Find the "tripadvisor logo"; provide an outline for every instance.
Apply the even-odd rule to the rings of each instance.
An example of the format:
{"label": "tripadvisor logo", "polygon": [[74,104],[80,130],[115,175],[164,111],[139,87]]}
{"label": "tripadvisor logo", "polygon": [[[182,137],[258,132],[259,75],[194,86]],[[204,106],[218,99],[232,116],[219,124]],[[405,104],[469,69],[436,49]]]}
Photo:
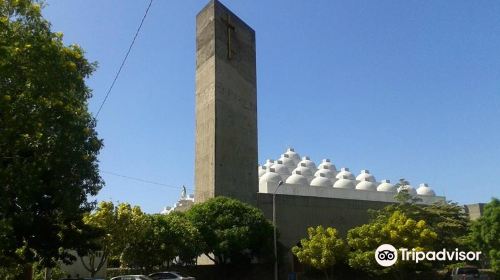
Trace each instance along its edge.
{"label": "tripadvisor logo", "polygon": [[[478,261],[481,254],[481,251],[468,251],[470,252],[461,251],[457,248],[451,251],[444,249],[440,251],[416,251],[415,249],[399,248],[401,261],[413,261],[418,264],[421,261]],[[379,265],[386,267],[394,265],[398,259],[398,250],[393,246],[389,244],[383,244],[378,247],[375,252],[375,259]]]}
{"label": "tripadvisor logo", "polygon": [[398,258],[398,256],[397,251],[395,247],[389,244],[383,244],[378,247],[375,252],[375,258],[378,264],[382,266],[387,267],[391,266],[395,264]]}

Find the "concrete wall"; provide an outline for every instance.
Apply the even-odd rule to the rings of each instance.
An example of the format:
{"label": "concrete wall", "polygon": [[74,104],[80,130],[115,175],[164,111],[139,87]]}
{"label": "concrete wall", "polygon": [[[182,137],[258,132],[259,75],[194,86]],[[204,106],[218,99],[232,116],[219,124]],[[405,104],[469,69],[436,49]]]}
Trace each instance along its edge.
{"label": "concrete wall", "polygon": [[[348,199],[329,198],[276,194],[276,216],[277,223],[280,233],[280,241],[286,246],[290,248],[306,236],[306,232],[307,227],[320,225],[327,226],[331,226],[337,228],[344,237],[348,230],[356,226],[364,224],[369,221],[368,209],[380,209],[391,203],[376,201],[368,201]],[[272,220],[272,194],[266,193],[258,193],[257,198],[258,207],[262,210],[267,218]]]}
{"label": "concrete wall", "polygon": [[479,218],[483,215],[483,211],[485,203],[476,203],[478,204],[474,204],[464,205],[464,209],[469,216],[469,219],[473,221],[473,220],[477,220]]}
{"label": "concrete wall", "polygon": [[[307,228],[313,226],[321,225],[335,227],[345,239],[348,229],[367,223],[369,219],[368,209],[380,209],[389,204],[391,204],[387,202],[346,199],[278,194],[276,196],[276,220],[280,235],[279,240],[285,247],[284,262],[280,268],[282,275],[287,275],[288,272],[294,271],[294,263],[291,248],[307,236]],[[267,219],[272,220],[272,194],[268,193],[257,193],[257,205],[263,212]]]}
{"label": "concrete wall", "polygon": [[251,204],[255,204],[255,196],[258,191],[257,128],[256,62],[255,45],[255,32],[247,25],[218,1],[212,1],[197,15],[196,40],[197,49],[196,78],[196,119],[195,202],[202,202],[214,196],[225,196],[232,197]]}
{"label": "concrete wall", "polygon": [[[285,258],[285,271],[291,271],[293,263],[290,249],[307,236],[307,227],[321,225],[335,227],[345,239],[348,229],[365,224],[370,220],[368,209],[380,209],[394,202],[394,193],[374,191],[343,189],[337,189],[330,187],[316,187],[286,184],[279,188],[276,197],[276,220],[280,235],[279,239],[287,251]],[[260,191],[257,195],[257,205],[269,220],[272,220],[272,194],[275,190],[276,184],[260,183]],[[444,196],[426,197],[418,196],[428,204],[445,200]]]}

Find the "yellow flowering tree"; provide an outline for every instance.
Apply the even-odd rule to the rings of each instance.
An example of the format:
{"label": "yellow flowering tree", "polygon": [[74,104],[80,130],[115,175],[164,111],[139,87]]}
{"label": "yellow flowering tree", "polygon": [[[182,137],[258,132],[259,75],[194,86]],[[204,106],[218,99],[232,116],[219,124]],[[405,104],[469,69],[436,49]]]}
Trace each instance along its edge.
{"label": "yellow flowering tree", "polygon": [[336,229],[331,227],[325,228],[321,225],[316,227],[311,227],[307,229],[308,237],[301,240],[300,242],[300,246],[296,246],[291,249],[293,253],[301,263],[308,265],[323,272],[326,279],[329,279],[329,272],[333,267],[337,263],[344,259],[347,251],[345,242],[340,238]]}
{"label": "yellow flowering tree", "polygon": [[[397,278],[405,278],[407,272],[413,272],[417,267],[413,262],[405,261],[401,261],[401,256],[398,257],[398,262],[392,266],[386,268],[379,265],[375,259],[375,251],[381,244],[390,244],[397,248],[406,248],[410,250],[414,248],[418,251],[424,251],[432,249],[435,241],[437,240],[437,235],[427,224],[424,220],[417,221],[407,217],[406,215],[399,211],[395,211],[388,217],[376,219],[370,223],[349,230],[347,240],[348,244],[351,249],[348,262],[351,267],[375,274],[392,274]],[[425,263],[422,263],[419,268],[425,268]]]}

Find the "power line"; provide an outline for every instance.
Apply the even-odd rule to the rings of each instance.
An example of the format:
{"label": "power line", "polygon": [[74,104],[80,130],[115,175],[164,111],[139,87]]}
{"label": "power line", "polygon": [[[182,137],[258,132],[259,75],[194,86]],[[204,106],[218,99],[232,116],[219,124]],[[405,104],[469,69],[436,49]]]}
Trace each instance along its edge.
{"label": "power line", "polygon": [[[104,171],[100,171],[100,172],[112,175],[119,177],[125,178],[126,179],[138,181],[144,183],[157,185],[170,188],[178,189],[182,189],[182,187],[180,187],[169,185],[162,183],[152,181],[140,178],[134,177],[129,176],[120,174],[114,172]],[[185,188],[188,190],[194,190],[191,188]]]}
{"label": "power line", "polygon": [[115,76],[111,85],[106,94],[104,99],[99,108],[96,114],[95,118],[97,118],[104,104],[107,100],[109,95],[113,88],[117,80],[126,61],[129,55],[138,35],[147,16],[153,1],[154,0],[150,0],[149,4],[146,10],[138,28],[135,34],[126,54]]}

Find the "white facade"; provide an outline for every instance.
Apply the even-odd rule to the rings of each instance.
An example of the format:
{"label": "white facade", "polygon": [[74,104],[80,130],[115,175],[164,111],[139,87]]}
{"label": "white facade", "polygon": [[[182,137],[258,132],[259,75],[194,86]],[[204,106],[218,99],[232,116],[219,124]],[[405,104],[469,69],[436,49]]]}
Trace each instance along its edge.
{"label": "white facade", "polygon": [[194,195],[192,194],[188,195],[185,186],[183,186],[180,198],[176,204],[173,207],[169,206],[166,207],[159,213],[164,214],[168,214],[173,211],[178,211],[183,212],[188,210],[194,203]]}
{"label": "white facade", "polygon": [[[259,166],[259,193],[273,193],[281,180],[285,183],[278,189],[277,193],[281,194],[333,198],[391,202],[396,202],[394,198],[395,194],[402,190],[406,190],[410,194],[421,199],[421,203],[428,204],[446,200],[444,196],[436,196],[435,192],[430,188],[428,184],[421,184],[417,190],[410,185],[405,185],[397,188],[387,180],[376,181],[375,176],[367,170],[363,170],[355,177],[348,168],[342,168],[337,172],[335,165],[328,159],[324,159],[318,166],[308,157],[300,158],[299,154],[295,152],[293,148],[290,148],[281,156],[279,161],[267,160],[263,166]],[[292,174],[286,173],[287,167]]]}
{"label": "white facade", "polygon": [[[82,263],[83,261],[88,268],[89,264],[89,257],[87,256],[82,257],[78,255],[76,251],[70,250],[69,253],[76,256],[76,260],[71,264],[65,264],[62,262],[60,262],[61,270],[65,273],[64,277],[73,278],[90,278],[91,274],[85,267]],[[103,265],[96,273],[94,277],[99,278],[105,279],[106,277],[107,265],[107,261],[104,261]],[[97,252],[94,257],[94,262],[96,266],[101,262],[102,256],[102,252]]]}
{"label": "white facade", "polygon": [[[308,156],[302,157],[290,147],[278,160],[267,159],[265,163],[258,167],[259,193],[273,193],[281,180],[283,184],[276,193],[281,194],[319,197],[390,202],[396,202],[394,197],[397,192],[405,189],[410,194],[421,199],[421,203],[428,204],[446,200],[444,196],[437,196],[432,188],[427,184],[423,183],[416,189],[410,185],[406,185],[397,187],[387,179],[376,181],[375,176],[368,170],[361,170],[359,174],[355,176],[348,167],[343,167],[338,171],[330,159],[323,159],[317,166]],[[194,203],[194,195],[186,195],[186,190],[184,186],[179,201],[172,207],[165,207],[161,213],[167,214],[173,211],[184,211],[190,208]]]}

